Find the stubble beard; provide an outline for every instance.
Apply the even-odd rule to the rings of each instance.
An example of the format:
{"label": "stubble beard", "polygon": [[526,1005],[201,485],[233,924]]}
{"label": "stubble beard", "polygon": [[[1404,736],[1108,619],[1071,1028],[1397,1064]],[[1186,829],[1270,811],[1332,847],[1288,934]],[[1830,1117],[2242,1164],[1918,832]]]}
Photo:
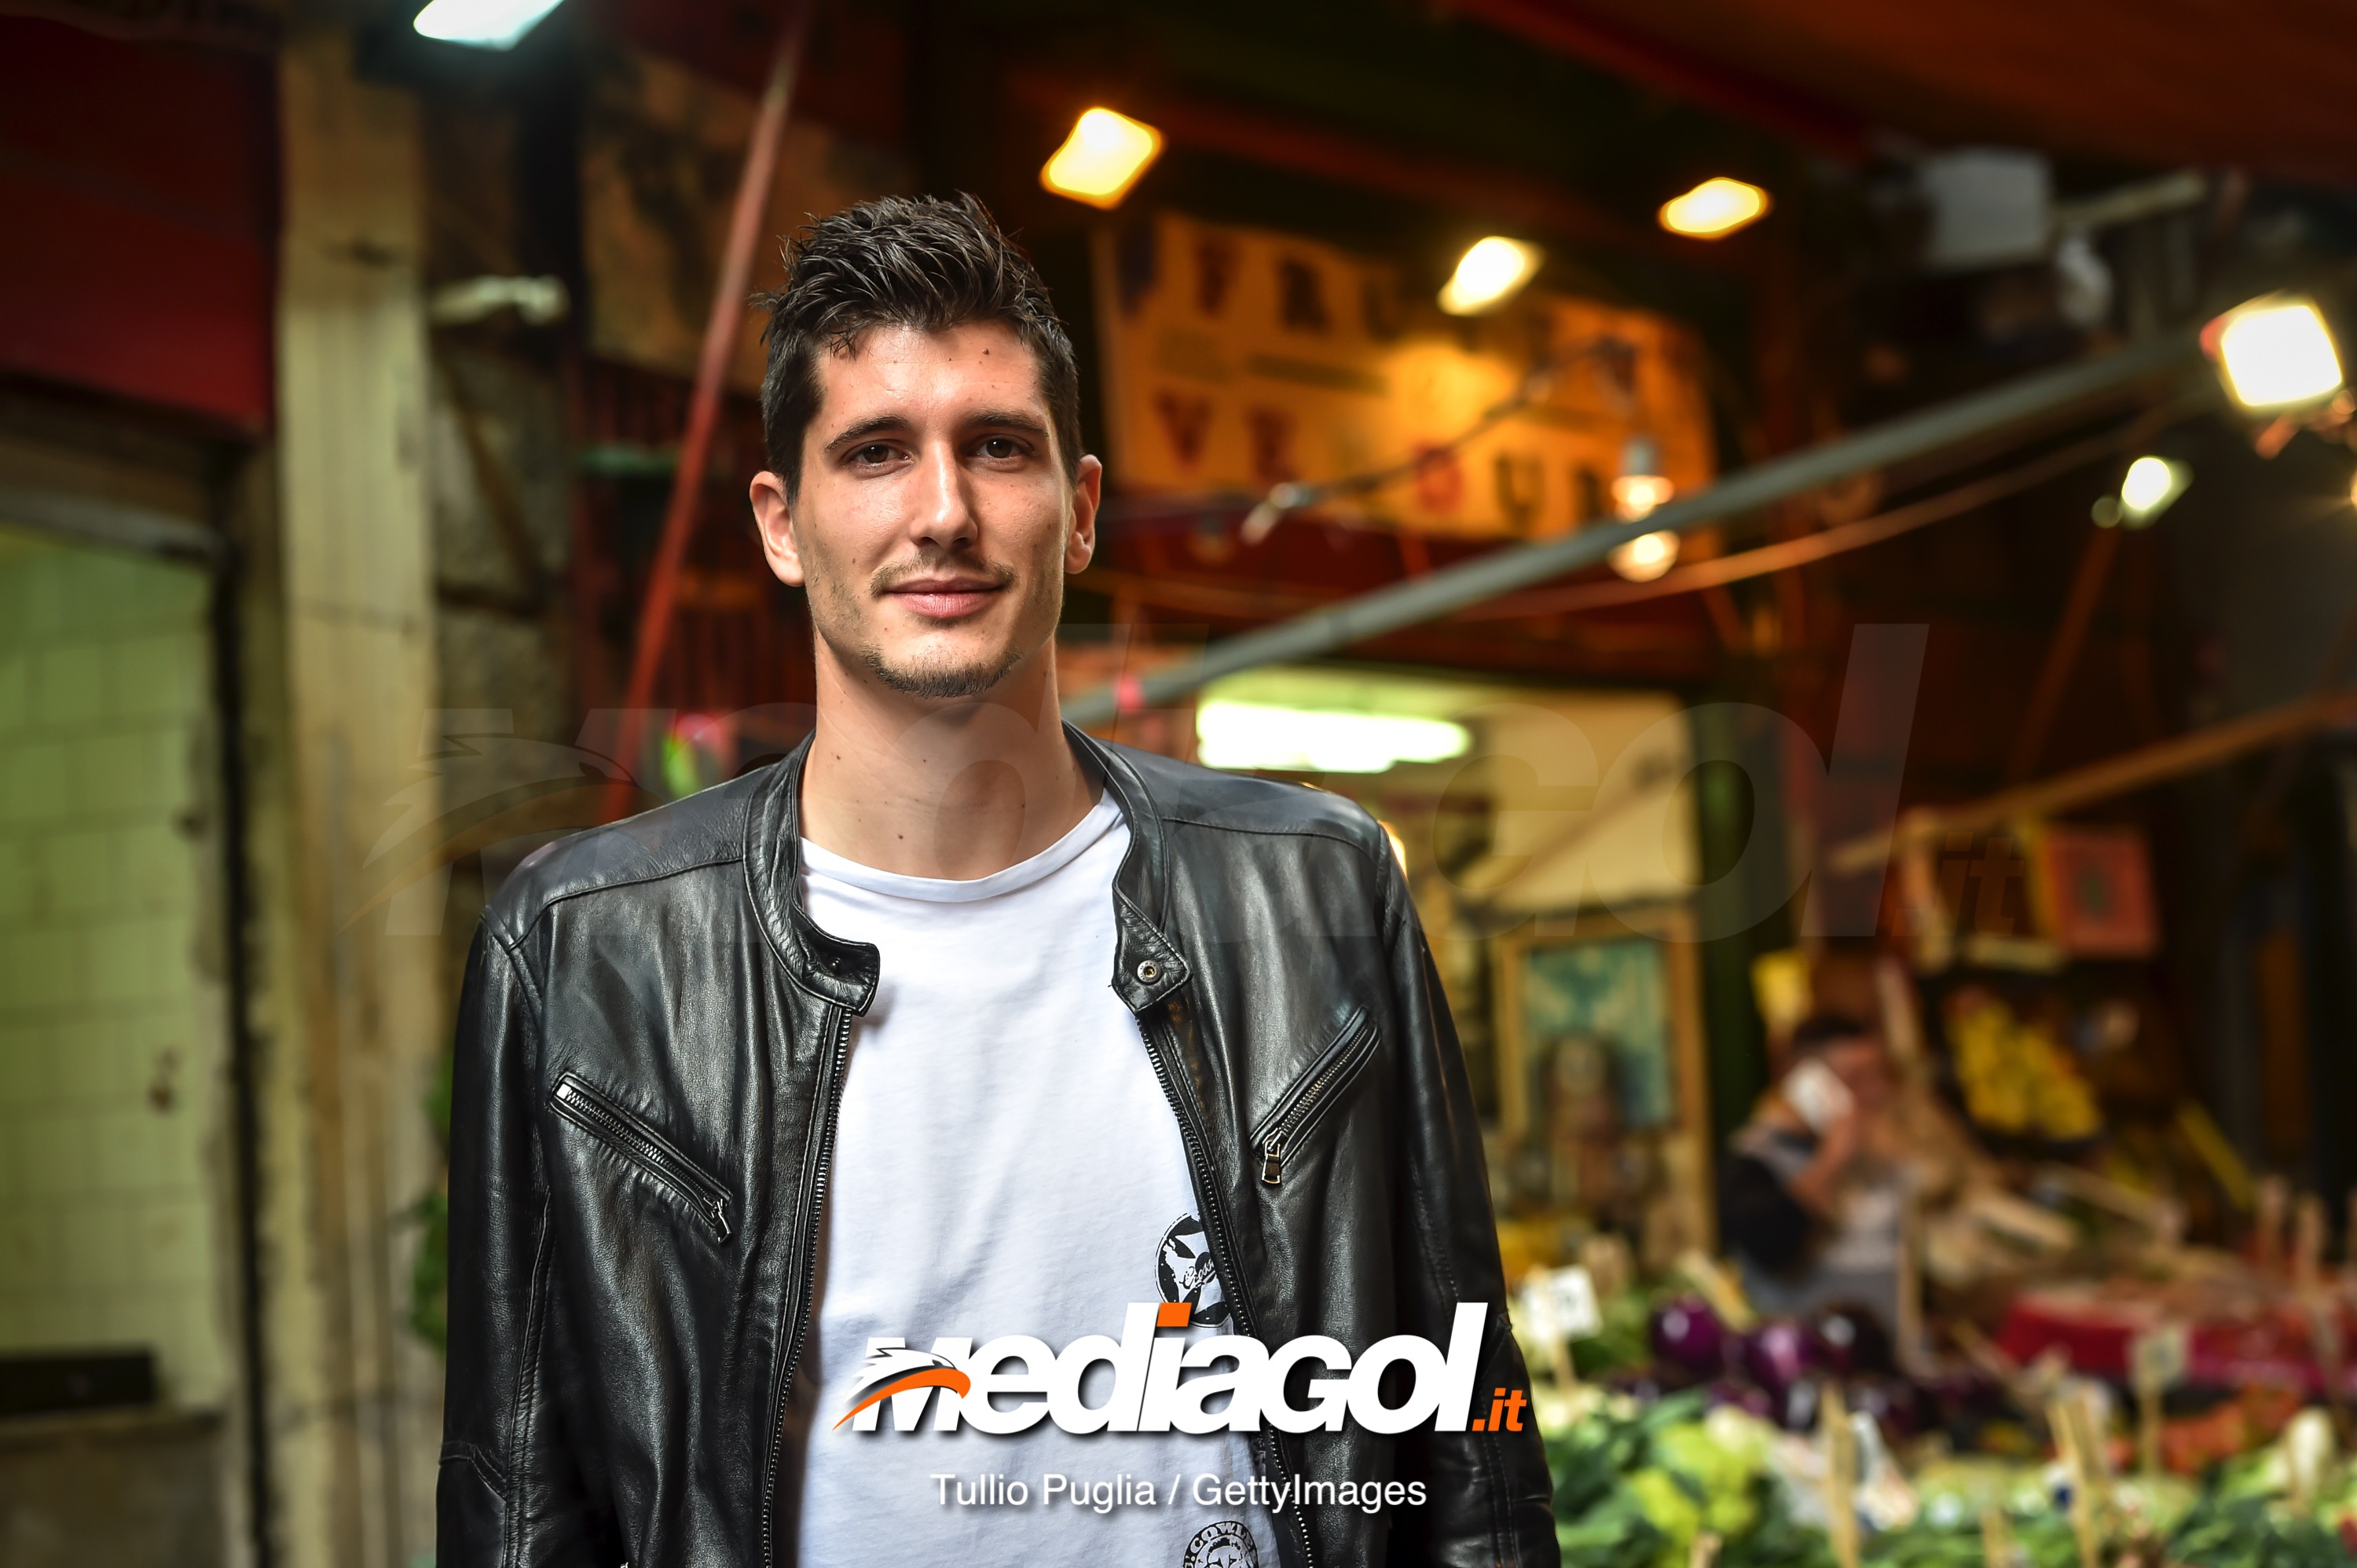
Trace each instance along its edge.
{"label": "stubble beard", "polygon": [[1009,647],[995,660],[959,660],[946,657],[895,664],[878,644],[867,643],[857,650],[857,658],[882,685],[903,694],[929,701],[954,702],[978,699],[996,688],[1031,650]]}
{"label": "stubble beard", "polygon": [[[986,695],[1037,650],[1038,644],[1025,646],[1019,634],[1003,649],[968,658],[947,652],[897,660],[880,640],[840,635],[860,620],[859,591],[838,581],[824,593],[832,614],[813,616],[817,631],[839,658],[856,661],[888,690],[924,701],[947,702],[971,701]],[[897,583],[937,568],[940,563],[923,562],[878,569],[865,586],[872,605]],[[1015,570],[990,564],[982,569],[1010,591],[1020,579]],[[1045,579],[1060,586],[1060,579],[1051,574]]]}

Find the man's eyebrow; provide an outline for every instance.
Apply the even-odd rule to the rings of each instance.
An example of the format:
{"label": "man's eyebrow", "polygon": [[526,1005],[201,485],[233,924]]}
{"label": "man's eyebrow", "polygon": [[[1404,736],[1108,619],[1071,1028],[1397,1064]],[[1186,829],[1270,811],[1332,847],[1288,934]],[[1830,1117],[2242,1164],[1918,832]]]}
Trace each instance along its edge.
{"label": "man's eyebrow", "polygon": [[868,437],[883,434],[904,434],[913,427],[905,416],[895,413],[882,413],[856,423],[831,438],[825,445],[825,450],[832,453],[840,451]]}
{"label": "man's eyebrow", "polygon": [[1048,434],[1048,425],[1035,414],[1022,410],[984,410],[971,416],[963,422],[968,428],[990,428],[1017,430],[1043,436]]}
{"label": "man's eyebrow", "polygon": [[[868,438],[881,435],[905,435],[913,429],[913,423],[902,414],[889,413],[877,414],[853,424],[827,441],[823,449],[832,455],[846,451]],[[967,429],[992,429],[1017,431],[1041,437],[1049,435],[1049,426],[1036,414],[1018,409],[984,409],[963,421]]]}

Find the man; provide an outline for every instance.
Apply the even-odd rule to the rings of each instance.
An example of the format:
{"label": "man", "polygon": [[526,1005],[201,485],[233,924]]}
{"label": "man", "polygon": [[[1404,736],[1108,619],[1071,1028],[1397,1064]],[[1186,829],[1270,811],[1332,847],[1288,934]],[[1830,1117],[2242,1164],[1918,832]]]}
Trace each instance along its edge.
{"label": "man", "polygon": [[[1405,889],[1376,823],[1333,795],[1211,773],[1094,741],[1059,724],[1052,650],[1064,577],[1091,557],[1103,470],[1080,450],[1074,355],[1034,271],[975,202],[888,199],[840,212],[797,241],[768,326],[767,460],[751,499],[772,569],[809,591],[819,690],[814,736],[784,762],[621,825],[577,836],[511,881],[483,921],[461,1006],[452,1146],[450,1377],[439,1503],[442,1564],[1073,1563],[1170,1565],[1554,1563],[1547,1478],[1506,1317],[1477,1126],[1454,1035]],[[1457,1379],[1481,1428],[1375,1433],[1329,1373],[1393,1335],[1449,1347],[1468,1321]],[[1173,1430],[1174,1377],[1238,1375],[1297,1342],[1292,1371],[1243,1430]],[[1396,1363],[1382,1402],[1413,1401]]]}
{"label": "man", "polygon": [[1899,1327],[1901,1234],[1907,1173],[1898,1156],[1889,1115],[1895,1090],[1884,1042],[1871,1027],[1846,1015],[1821,1012],[1796,1026],[1779,1082],[1732,1140],[1721,1195],[1721,1231],[1743,1266],[1746,1293],[1763,1312],[1803,1316],[1836,1303],[1867,1306],[1891,1333]]}

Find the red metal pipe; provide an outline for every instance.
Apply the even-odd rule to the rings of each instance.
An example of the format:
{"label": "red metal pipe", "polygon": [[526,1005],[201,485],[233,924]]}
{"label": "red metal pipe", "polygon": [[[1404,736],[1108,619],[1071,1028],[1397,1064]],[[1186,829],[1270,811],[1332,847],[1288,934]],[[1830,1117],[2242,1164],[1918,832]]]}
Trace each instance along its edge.
{"label": "red metal pipe", "polygon": [[648,713],[668,642],[684,553],[695,530],[704,478],[725,393],[725,376],[736,351],[755,250],[774,183],[776,161],[814,0],[789,0],[775,55],[748,147],[693,389],[688,419],[640,621],[615,755],[622,769],[606,784],[600,819],[610,822],[625,813],[635,791],[634,775],[645,746]]}

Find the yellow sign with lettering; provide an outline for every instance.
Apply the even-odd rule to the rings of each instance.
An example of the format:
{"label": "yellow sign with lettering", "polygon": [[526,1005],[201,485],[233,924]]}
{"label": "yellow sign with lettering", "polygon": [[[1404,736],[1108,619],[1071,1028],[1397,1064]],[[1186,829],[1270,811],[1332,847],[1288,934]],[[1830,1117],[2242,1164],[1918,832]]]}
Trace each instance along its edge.
{"label": "yellow sign with lettering", "polygon": [[[1615,513],[1614,483],[1633,454],[1683,493],[1710,481],[1713,448],[1697,345],[1686,328],[1654,314],[1531,290],[1491,316],[1456,319],[1405,292],[1395,268],[1317,242],[1162,213],[1101,238],[1096,261],[1112,484],[1119,493],[1254,499],[1284,480],[1327,481],[1398,465],[1407,471],[1371,494],[1326,503],[1325,513],[1442,535],[1532,537],[1562,532]],[[1542,394],[1467,442],[1458,440],[1545,366],[1554,369]]]}

